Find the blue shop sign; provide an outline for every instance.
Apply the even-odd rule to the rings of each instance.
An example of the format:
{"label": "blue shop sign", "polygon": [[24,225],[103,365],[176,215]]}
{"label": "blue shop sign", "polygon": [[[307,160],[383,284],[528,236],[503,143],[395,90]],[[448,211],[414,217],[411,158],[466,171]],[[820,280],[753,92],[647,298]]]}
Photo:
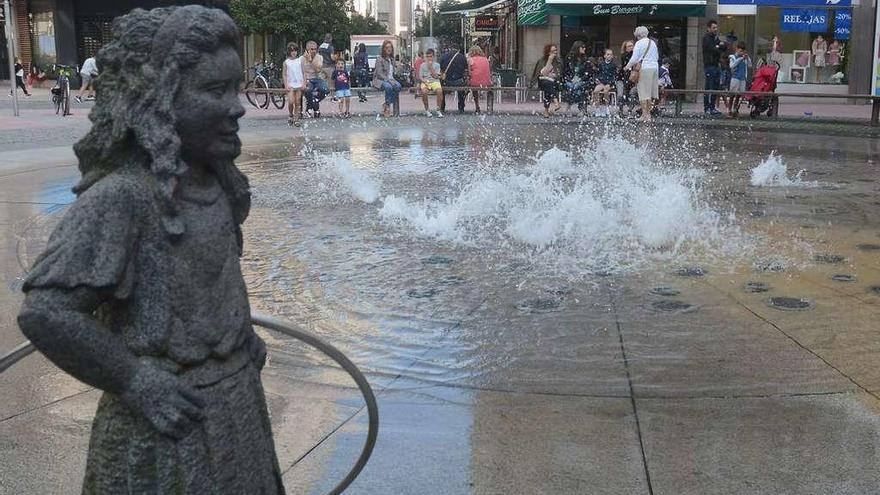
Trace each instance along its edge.
{"label": "blue shop sign", "polygon": [[832,8],[839,7],[850,7],[852,4],[852,0],[719,0],[719,4],[724,5],[749,5],[768,6],[791,7],[795,6],[808,7],[818,7],[820,6]]}
{"label": "blue shop sign", "polygon": [[831,14],[829,10],[809,9],[783,9],[780,16],[781,22],[781,30],[784,32],[818,32],[823,33],[828,31],[828,18]]}

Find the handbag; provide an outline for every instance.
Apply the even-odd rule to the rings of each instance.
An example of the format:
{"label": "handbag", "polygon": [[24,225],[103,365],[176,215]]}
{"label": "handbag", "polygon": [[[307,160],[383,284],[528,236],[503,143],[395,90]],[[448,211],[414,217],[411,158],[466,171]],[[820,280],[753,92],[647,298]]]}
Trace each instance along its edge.
{"label": "handbag", "polygon": [[642,62],[647,55],[650,48],[654,43],[654,41],[649,39],[649,47],[646,51],[642,58],[631,70],[629,77],[629,81],[634,84],[638,83],[640,79],[640,75],[642,64]]}

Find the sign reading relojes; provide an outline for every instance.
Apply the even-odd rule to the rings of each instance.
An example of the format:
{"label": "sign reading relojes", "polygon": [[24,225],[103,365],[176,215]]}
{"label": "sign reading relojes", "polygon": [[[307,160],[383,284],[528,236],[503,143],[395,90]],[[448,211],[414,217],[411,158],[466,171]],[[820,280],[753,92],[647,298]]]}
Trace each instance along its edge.
{"label": "sign reading relojes", "polygon": [[517,16],[518,24],[522,26],[541,26],[547,24],[547,12],[544,0],[518,0],[517,11]]}
{"label": "sign reading relojes", "polygon": [[828,29],[828,25],[829,11],[816,9],[783,9],[781,13],[781,30],[784,32],[806,32],[825,33]]}

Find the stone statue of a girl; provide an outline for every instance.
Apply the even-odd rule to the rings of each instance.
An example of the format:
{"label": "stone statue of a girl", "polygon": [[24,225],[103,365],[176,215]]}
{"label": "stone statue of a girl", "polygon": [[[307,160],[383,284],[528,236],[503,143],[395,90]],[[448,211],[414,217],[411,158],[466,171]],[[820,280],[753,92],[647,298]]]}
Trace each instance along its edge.
{"label": "stone statue of a girl", "polygon": [[189,6],[134,11],[114,21],[114,38],[96,57],[101,70],[91,132],[75,146],[82,177],[75,190],[79,197],[66,213],[25,281],[26,300],[18,322],[24,334],[53,362],[78,379],[103,391],[92,429],[83,494],[284,494],[259,372],[265,361],[265,345],[251,327],[249,304],[239,262],[242,246],[241,225],[249,213],[250,197],[247,179],[232,162],[240,152],[237,120],[245,113],[237,93],[242,73],[237,48],[239,34],[232,20],[220,10]]}

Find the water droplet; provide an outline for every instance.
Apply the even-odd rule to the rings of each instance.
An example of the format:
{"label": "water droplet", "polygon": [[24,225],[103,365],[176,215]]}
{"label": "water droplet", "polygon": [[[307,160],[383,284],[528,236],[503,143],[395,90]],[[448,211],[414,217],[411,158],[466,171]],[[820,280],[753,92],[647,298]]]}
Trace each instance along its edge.
{"label": "water droplet", "polygon": [[835,274],[830,277],[832,281],[849,283],[858,281],[856,275],[848,274]]}
{"label": "water droplet", "polygon": [[563,286],[559,286],[555,287],[548,286],[543,288],[544,292],[556,296],[565,296],[571,294],[572,290],[571,288]]}
{"label": "water droplet", "polygon": [[786,267],[784,262],[779,260],[765,260],[759,262],[755,264],[755,270],[761,272],[772,272],[777,273],[785,271]]}
{"label": "water droplet", "polygon": [[857,249],[864,251],[880,251],[880,244],[876,244],[867,243],[865,244],[861,244],[857,245]]}

